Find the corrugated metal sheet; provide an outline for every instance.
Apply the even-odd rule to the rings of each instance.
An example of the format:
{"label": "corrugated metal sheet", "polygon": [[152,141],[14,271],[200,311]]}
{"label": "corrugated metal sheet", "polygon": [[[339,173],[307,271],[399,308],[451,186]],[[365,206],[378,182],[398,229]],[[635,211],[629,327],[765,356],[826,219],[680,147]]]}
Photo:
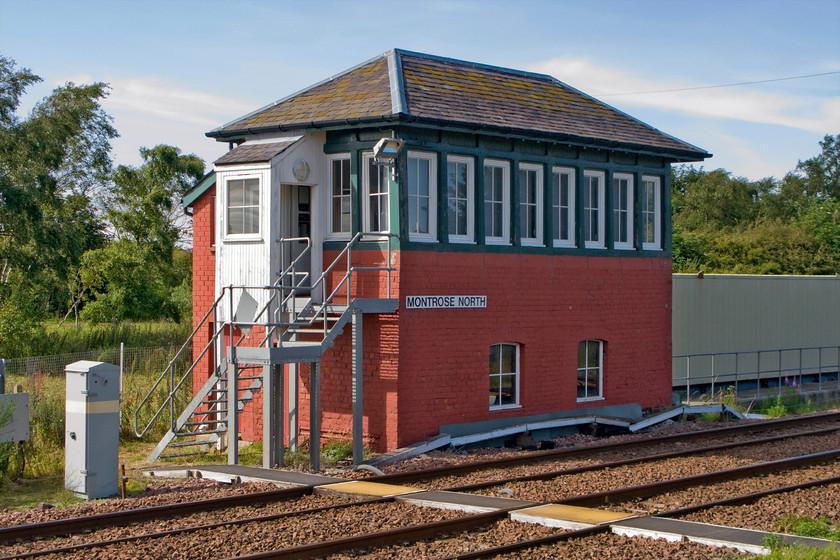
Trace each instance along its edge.
{"label": "corrugated metal sheet", "polygon": [[[735,372],[761,372],[761,378],[813,373],[837,367],[840,342],[840,276],[759,276],[707,274],[702,277],[677,273],[673,278],[672,352],[674,357],[674,383],[679,386],[687,376],[698,381],[714,369],[717,383],[733,381]],[[692,358],[688,374],[686,360],[678,356],[733,353],[725,356]],[[826,347],[823,351],[813,350],[774,352],[766,351]]]}
{"label": "corrugated metal sheet", "polygon": [[840,344],[840,276],[759,276],[707,274],[700,278],[696,275],[674,274],[673,279],[673,297],[672,350],[674,355],[823,346],[835,346]]}

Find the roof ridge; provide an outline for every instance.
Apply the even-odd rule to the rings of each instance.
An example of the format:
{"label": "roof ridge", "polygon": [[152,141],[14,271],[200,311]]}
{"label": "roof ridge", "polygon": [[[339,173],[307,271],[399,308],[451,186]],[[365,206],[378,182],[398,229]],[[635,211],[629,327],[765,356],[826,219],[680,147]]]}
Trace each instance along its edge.
{"label": "roof ridge", "polygon": [[448,63],[455,65],[471,67],[487,70],[495,71],[501,73],[528,77],[555,80],[556,78],[548,74],[538,73],[482,63],[462,60],[449,57],[446,57],[401,49],[393,49],[393,51],[399,54],[422,59],[433,60]]}
{"label": "roof ridge", "polygon": [[406,100],[405,85],[401,57],[402,50],[393,49],[387,53],[388,70],[390,85],[390,90],[392,109],[391,108],[392,115],[409,113]]}

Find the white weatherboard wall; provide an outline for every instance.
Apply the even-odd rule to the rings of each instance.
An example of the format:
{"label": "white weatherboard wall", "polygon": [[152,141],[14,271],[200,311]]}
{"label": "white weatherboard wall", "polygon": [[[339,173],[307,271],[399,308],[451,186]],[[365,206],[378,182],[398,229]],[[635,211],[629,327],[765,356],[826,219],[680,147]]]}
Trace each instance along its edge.
{"label": "white weatherboard wall", "polygon": [[[673,282],[672,355],[736,352],[828,346],[840,347],[840,276],[758,276],[706,274],[701,278],[694,274],[674,274]],[[798,367],[798,354],[786,353],[782,358],[782,368]],[[817,366],[819,358],[816,352],[803,352],[803,367]],[[685,363],[674,359],[674,381],[685,377]],[[775,367],[771,355],[762,355],[762,370]],[[837,350],[824,353],[824,361],[837,364]],[[724,371],[732,366],[722,358],[716,363],[716,371]],[[756,358],[742,355],[740,369],[756,366],[745,362]],[[692,371],[703,363],[692,360]]]}
{"label": "white weatherboard wall", "polygon": [[[217,179],[216,206],[216,282],[217,296],[223,286],[263,286],[270,282],[269,250],[270,246],[269,214],[265,201],[269,199],[270,188],[270,164],[257,164],[256,165],[224,166],[216,168]],[[260,178],[260,199],[261,207],[259,221],[260,234],[244,236],[227,236],[227,180],[242,178]],[[261,290],[251,294],[257,301],[260,309],[265,303],[266,299]],[[229,305],[225,300],[219,311],[221,318],[228,319]],[[234,294],[233,306],[235,311],[241,292],[237,290]]]}

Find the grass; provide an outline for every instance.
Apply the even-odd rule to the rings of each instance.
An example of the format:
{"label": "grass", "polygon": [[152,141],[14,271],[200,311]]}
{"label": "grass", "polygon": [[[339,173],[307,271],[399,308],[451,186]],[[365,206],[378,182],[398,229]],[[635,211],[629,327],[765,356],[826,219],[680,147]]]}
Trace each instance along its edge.
{"label": "grass", "polygon": [[118,348],[121,342],[130,347],[181,345],[188,337],[192,329],[191,321],[187,320],[177,323],[167,321],[136,323],[127,321],[113,324],[81,323],[77,327],[71,322],[66,322],[59,327],[58,320],[42,324],[23,347],[6,348],[0,340],[0,355],[6,359],[34,356],[43,356],[114,348]]}
{"label": "grass", "polygon": [[[825,518],[816,519],[808,517],[786,514],[776,523],[777,529],[784,533],[805,537],[816,538],[836,541],[840,541],[840,525],[836,524]],[[769,555],[753,557],[762,559],[777,560],[840,560],[840,543],[832,549],[822,549],[799,546],[790,546],[782,545],[778,536],[773,535],[768,537],[765,544],[771,551]]]}

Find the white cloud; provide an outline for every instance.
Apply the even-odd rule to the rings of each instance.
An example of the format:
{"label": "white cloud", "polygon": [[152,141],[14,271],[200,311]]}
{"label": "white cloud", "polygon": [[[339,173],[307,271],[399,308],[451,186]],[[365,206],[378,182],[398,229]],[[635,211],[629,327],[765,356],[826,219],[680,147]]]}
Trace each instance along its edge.
{"label": "white cloud", "polygon": [[[111,88],[108,96],[103,103],[103,109],[112,116],[120,137],[113,142],[115,163],[121,164],[140,165],[139,150],[140,146],[151,147],[162,143],[180,147],[183,153],[194,153],[203,158],[208,166],[226,151],[227,146],[205,137],[204,133],[252,111],[259,107],[240,101],[204,92],[175,87],[155,78],[104,79]],[[90,83],[95,81],[90,75],[77,75],[66,80],[78,83]]]}
{"label": "white cloud", "polygon": [[650,107],[715,118],[732,119],[750,122],[784,126],[819,133],[840,129],[840,101],[834,98],[796,98],[758,92],[745,86],[736,88],[722,88],[656,93],[635,93],[628,95],[609,95],[619,93],[660,91],[694,87],[700,85],[642,79],[620,70],[595,65],[586,59],[572,58],[557,58],[529,65],[529,70],[549,74],[570,85],[613,105]]}

